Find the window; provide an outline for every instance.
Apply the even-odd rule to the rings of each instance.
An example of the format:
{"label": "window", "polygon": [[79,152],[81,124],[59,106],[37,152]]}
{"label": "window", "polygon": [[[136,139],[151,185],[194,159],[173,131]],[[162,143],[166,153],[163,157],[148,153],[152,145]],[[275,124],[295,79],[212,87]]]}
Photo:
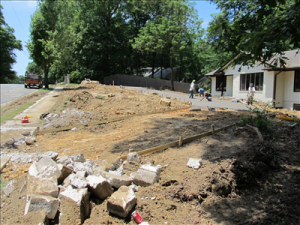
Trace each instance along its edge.
{"label": "window", "polygon": [[294,92],[300,92],[300,70],[296,70],[295,72],[294,81]]}
{"label": "window", "polygon": [[300,104],[293,104],[293,110],[300,111]]}
{"label": "window", "polygon": [[216,91],[222,91],[222,84],[223,86],[223,90],[226,91],[226,76],[216,76]]}
{"label": "window", "polygon": [[249,74],[241,74],[240,77],[240,91],[248,91],[248,89],[250,85],[250,83],[253,83],[256,91],[263,91],[263,80],[264,76],[263,73],[253,73]]}

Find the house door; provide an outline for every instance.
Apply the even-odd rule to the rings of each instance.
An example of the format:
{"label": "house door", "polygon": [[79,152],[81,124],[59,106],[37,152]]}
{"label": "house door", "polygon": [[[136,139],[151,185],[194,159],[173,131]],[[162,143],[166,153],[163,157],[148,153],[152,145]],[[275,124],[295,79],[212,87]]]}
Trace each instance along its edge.
{"label": "house door", "polygon": [[226,91],[225,96],[232,97],[233,91],[233,75],[226,75],[227,79],[226,81],[227,83]]}

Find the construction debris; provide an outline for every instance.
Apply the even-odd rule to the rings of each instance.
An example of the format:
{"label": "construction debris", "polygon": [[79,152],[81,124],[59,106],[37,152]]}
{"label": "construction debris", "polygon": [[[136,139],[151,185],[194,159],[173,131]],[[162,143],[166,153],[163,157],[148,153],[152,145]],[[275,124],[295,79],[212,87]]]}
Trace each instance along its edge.
{"label": "construction debris", "polygon": [[198,158],[190,158],[187,164],[187,166],[195,169],[199,169],[201,167],[202,163],[202,159]]}
{"label": "construction debris", "polygon": [[131,174],[130,177],[133,181],[133,183],[139,186],[148,186],[153,184],[159,180],[159,177],[160,171],[162,167],[159,165],[155,167],[148,164],[149,165],[142,165],[138,170],[138,171]]}
{"label": "construction debris", "polygon": [[165,98],[161,98],[159,102],[160,105],[165,105],[163,106],[171,107],[171,101],[169,99]]}
{"label": "construction debris", "polygon": [[113,190],[111,186],[108,181],[104,178],[100,176],[97,176],[91,175],[86,178],[88,183],[88,187],[91,192],[96,196],[101,199],[104,199],[111,195],[113,192]]}
{"label": "construction debris", "polygon": [[137,203],[137,199],[135,194],[133,190],[130,188],[125,186],[121,186],[123,187],[120,187],[118,191],[117,191],[108,199],[107,206],[107,210],[112,213],[120,217],[125,218]]}

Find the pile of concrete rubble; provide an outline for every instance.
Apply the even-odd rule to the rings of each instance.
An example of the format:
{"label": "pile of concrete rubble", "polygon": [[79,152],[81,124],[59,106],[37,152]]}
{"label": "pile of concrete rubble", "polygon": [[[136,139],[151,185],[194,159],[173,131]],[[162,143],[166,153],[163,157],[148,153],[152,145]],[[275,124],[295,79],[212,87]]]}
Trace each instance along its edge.
{"label": "pile of concrete rubble", "polygon": [[98,166],[94,161],[84,158],[83,154],[72,156],[68,156],[64,155],[59,157],[57,153],[53,152],[48,152],[36,159],[29,169],[27,179],[27,194],[25,211],[24,215],[33,212],[39,212],[40,214],[44,212],[45,218],[43,218],[42,224],[49,219],[53,219],[59,215],[59,224],[81,224],[90,216],[90,200],[91,196],[100,200],[108,198],[107,205],[107,210],[111,213],[125,219],[134,208],[137,203],[137,198],[134,192],[138,191],[138,186],[148,186],[153,184],[158,181],[160,172],[162,168],[160,165],[154,166],[149,163],[141,165],[137,171],[132,173],[128,176],[123,173],[123,166],[131,161],[140,162],[138,154],[134,152],[128,154],[127,161],[123,162],[119,159],[108,169],[103,166]]}

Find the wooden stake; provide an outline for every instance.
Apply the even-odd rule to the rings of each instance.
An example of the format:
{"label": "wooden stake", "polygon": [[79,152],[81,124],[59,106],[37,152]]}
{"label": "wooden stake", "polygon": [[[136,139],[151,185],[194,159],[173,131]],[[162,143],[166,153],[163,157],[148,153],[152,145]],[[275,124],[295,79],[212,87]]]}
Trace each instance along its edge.
{"label": "wooden stake", "polygon": [[214,124],[211,125],[212,132],[213,136],[215,133]]}
{"label": "wooden stake", "polygon": [[37,127],[37,132],[41,131],[40,130],[40,127]]}
{"label": "wooden stake", "polygon": [[114,85],[114,79],[113,81],[113,87]]}
{"label": "wooden stake", "polygon": [[183,138],[184,137],[180,136],[179,141],[179,146],[182,146],[183,142]]}
{"label": "wooden stake", "polygon": [[102,120],[105,118],[102,116],[101,119]]}
{"label": "wooden stake", "polygon": [[129,153],[130,153],[134,151],[133,149],[129,149]]}

